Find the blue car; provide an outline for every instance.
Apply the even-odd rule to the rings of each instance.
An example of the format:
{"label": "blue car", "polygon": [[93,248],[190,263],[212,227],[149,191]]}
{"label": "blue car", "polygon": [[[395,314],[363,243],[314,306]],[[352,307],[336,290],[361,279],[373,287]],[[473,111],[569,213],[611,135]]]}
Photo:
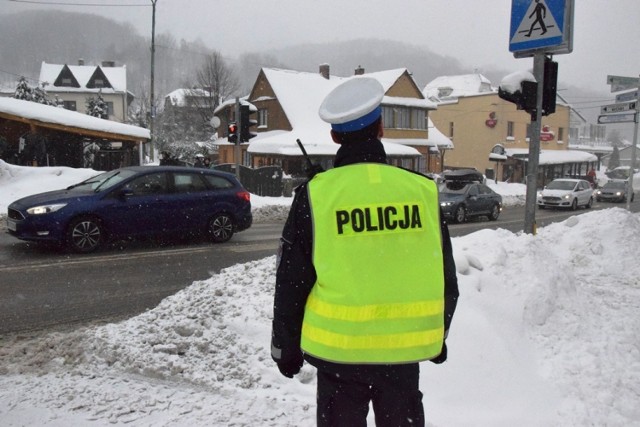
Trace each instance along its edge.
{"label": "blue car", "polygon": [[132,239],[157,235],[164,236],[207,236],[215,243],[226,242],[237,232],[247,229],[252,225],[250,194],[232,174],[213,170],[168,166],[134,166],[106,172],[62,190],[48,192],[25,197],[10,204],[8,208],[7,232],[20,240],[61,244],[76,252],[85,253],[93,252],[108,241],[120,239]]}

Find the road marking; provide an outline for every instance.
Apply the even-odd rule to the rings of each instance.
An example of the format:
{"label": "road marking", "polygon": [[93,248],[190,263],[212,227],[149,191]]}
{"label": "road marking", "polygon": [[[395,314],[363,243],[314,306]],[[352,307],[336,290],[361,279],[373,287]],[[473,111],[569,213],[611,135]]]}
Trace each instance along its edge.
{"label": "road marking", "polygon": [[[113,261],[138,259],[160,257],[165,257],[182,254],[193,254],[207,252],[212,250],[215,246],[207,246],[203,247],[172,249],[158,251],[134,253],[106,255],[97,255],[86,257],[79,259],[66,259],[61,261],[49,262],[33,262],[14,266],[0,265],[0,271],[8,272],[56,267],[64,267],[76,265],[82,265],[105,261]],[[277,250],[277,242],[268,243],[245,245],[228,246],[224,247],[231,252],[239,253],[269,250]]]}

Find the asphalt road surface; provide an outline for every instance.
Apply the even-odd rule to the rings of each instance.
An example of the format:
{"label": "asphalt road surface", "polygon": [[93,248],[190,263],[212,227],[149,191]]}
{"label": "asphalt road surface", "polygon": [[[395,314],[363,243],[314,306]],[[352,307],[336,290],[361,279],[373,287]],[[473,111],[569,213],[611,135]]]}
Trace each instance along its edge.
{"label": "asphalt road surface", "polygon": [[[5,233],[2,225],[0,235],[0,334],[41,330],[56,327],[71,327],[92,322],[110,322],[136,315],[154,307],[163,299],[190,285],[194,281],[207,279],[225,267],[275,255],[284,220],[254,224],[250,229],[237,234],[227,243],[216,245],[206,242],[151,242],[117,243],[96,253],[88,255],[73,254],[20,241]],[[501,228],[516,232],[522,231],[524,224],[524,207],[505,208],[497,222],[482,218],[463,224],[450,224],[450,232],[453,237],[465,235],[481,229],[494,229]],[[581,209],[577,211],[536,210],[536,222],[538,228],[587,211]],[[626,208],[626,204],[595,203],[593,209],[601,209],[615,206]],[[632,210],[637,212],[640,202],[631,203]]]}

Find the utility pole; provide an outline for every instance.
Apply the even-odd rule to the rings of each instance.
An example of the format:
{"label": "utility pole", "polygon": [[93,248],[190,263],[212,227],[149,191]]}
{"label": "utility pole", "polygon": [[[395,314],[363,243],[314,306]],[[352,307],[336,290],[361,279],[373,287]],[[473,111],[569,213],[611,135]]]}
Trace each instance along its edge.
{"label": "utility pole", "polygon": [[154,78],[155,66],[155,26],[156,6],[157,0],[151,0],[152,6],[152,25],[151,48],[151,58],[150,81],[150,123],[149,121],[150,129],[150,138],[151,136],[149,151],[151,160],[154,161],[154,124],[156,111],[155,106]]}

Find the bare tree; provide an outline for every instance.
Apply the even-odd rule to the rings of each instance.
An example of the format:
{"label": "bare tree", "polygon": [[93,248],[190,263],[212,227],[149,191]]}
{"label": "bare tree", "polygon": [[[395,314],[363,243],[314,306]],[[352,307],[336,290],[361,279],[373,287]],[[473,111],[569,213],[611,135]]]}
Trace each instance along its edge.
{"label": "bare tree", "polygon": [[237,95],[240,88],[240,84],[238,79],[231,66],[229,66],[219,52],[214,51],[205,58],[201,66],[196,73],[196,87],[191,89],[189,94],[192,99],[193,105],[203,121],[207,122],[213,117],[215,109],[225,100]]}

